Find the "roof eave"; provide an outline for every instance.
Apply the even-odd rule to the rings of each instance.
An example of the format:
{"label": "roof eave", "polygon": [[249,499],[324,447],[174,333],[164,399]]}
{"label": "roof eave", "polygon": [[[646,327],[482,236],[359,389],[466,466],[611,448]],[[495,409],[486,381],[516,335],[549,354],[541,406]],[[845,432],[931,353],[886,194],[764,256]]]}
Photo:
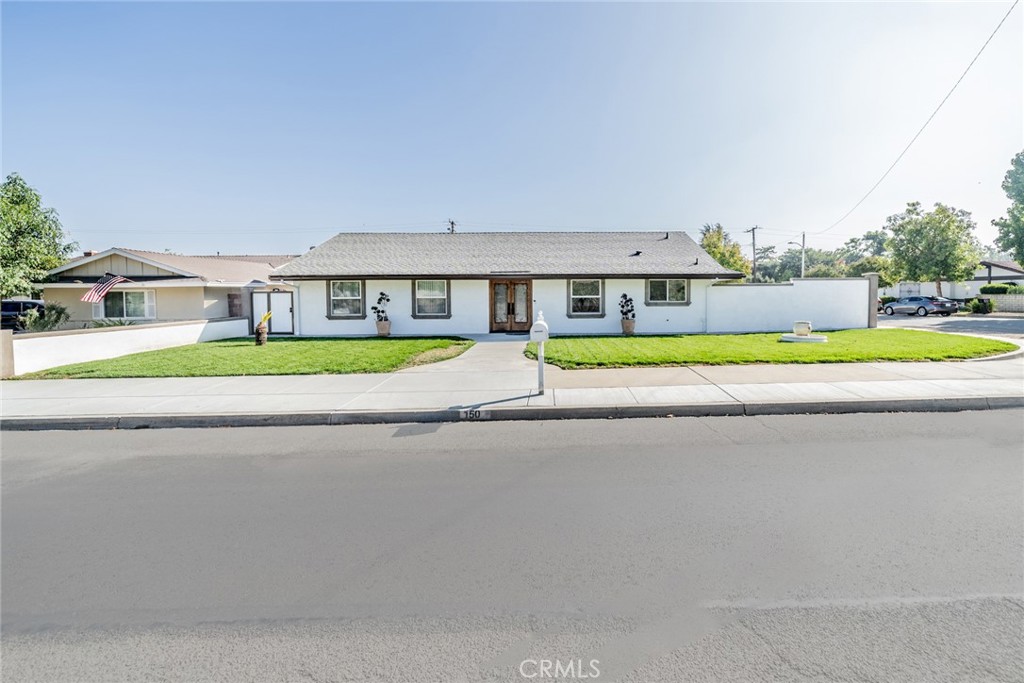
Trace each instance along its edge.
{"label": "roof eave", "polygon": [[392,274],[370,273],[294,274],[281,275],[272,273],[269,277],[272,281],[295,280],[328,280],[349,279],[354,280],[427,279],[506,280],[519,278],[532,280],[549,279],[591,278],[612,279],[657,279],[661,278],[684,279],[737,279],[745,277],[743,273],[729,271],[714,273],[705,272],[699,273],[675,272],[637,274],[583,272],[571,273],[512,273],[406,273]]}

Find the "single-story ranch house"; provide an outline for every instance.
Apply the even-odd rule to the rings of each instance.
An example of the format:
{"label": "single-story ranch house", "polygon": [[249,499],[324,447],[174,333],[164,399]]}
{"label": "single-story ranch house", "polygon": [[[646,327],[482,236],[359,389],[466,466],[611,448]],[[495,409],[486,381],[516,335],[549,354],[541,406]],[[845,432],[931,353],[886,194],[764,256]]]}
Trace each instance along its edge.
{"label": "single-story ranch house", "polygon": [[[124,320],[139,323],[172,322],[252,316],[266,310],[273,303],[280,310],[290,309],[291,289],[286,284],[269,282],[270,272],[295,257],[278,255],[189,256],[121,248],[113,248],[100,252],[90,251],[49,272],[50,281],[36,285],[43,290],[43,300],[64,306],[72,316],[66,328],[88,327],[99,320]],[[92,304],[80,300],[106,273],[127,277],[130,281],[117,284],[100,303]],[[274,332],[292,333],[290,312],[272,321]]]}
{"label": "single-story ranch house", "polygon": [[[375,334],[374,306],[381,292],[388,294],[392,335],[447,335],[527,331],[541,310],[553,334],[593,334],[621,332],[618,302],[623,292],[634,299],[637,333],[694,333],[729,330],[755,331],[789,327],[803,315],[828,310],[835,320],[814,319],[829,327],[865,327],[868,323],[868,288],[865,280],[832,282],[845,287],[854,304],[844,311],[841,298],[832,298],[824,280],[816,281],[817,295],[798,283],[711,288],[711,284],[743,277],[717,262],[684,232],[649,232],[347,233],[342,233],[275,270],[270,279],[295,286],[295,333],[304,336],[358,336]],[[718,317],[709,326],[709,315],[721,298]],[[745,294],[758,288],[759,297]]]}

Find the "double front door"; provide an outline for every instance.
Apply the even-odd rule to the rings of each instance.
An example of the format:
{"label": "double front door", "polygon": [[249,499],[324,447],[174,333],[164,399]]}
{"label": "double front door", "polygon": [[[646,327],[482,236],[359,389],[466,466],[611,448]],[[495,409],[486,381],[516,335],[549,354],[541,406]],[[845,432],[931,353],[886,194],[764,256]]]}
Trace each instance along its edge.
{"label": "double front door", "polygon": [[532,291],[531,280],[492,280],[490,284],[490,306],[491,316],[490,331],[495,332],[528,332],[532,321]]}

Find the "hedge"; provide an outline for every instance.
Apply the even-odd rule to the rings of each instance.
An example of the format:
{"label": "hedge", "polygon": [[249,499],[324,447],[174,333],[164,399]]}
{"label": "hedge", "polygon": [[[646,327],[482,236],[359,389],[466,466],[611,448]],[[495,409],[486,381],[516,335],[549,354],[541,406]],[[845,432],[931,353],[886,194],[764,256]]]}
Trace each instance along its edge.
{"label": "hedge", "polygon": [[1024,293],[1024,288],[1014,283],[1003,283],[1001,284],[989,284],[983,285],[980,289],[980,294],[1020,294]]}

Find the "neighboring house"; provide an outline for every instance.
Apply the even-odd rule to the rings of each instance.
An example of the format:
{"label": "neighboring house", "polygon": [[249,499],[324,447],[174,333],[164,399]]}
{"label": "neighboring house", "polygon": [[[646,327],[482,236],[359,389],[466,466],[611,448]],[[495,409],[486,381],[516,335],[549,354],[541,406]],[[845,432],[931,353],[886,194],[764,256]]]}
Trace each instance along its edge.
{"label": "neighboring house", "polygon": [[[972,279],[964,282],[942,282],[942,296],[953,299],[970,299],[979,295],[980,288],[986,284],[1013,282],[1024,284],[1024,266],[1011,261],[992,261],[982,260]],[[880,290],[880,295],[898,297],[902,297],[918,295],[937,296],[937,290],[935,282],[901,282],[896,285]]]}
{"label": "neighboring house", "polygon": [[[281,282],[268,282],[273,269],[287,263],[295,257],[278,255],[234,255],[192,256],[119,248],[113,248],[100,252],[88,252],[49,272],[49,282],[36,284],[43,292],[43,300],[65,306],[71,315],[67,328],[88,327],[96,320],[113,319],[144,323],[259,316],[274,303],[273,332],[288,333],[292,332],[291,287]],[[82,296],[106,273],[123,276],[132,281],[118,284],[107,294],[102,303],[92,304],[81,301]]]}
{"label": "neighboring house", "polygon": [[373,335],[375,330],[372,309],[381,291],[391,296],[388,310],[395,335],[429,335],[527,331],[540,310],[553,333],[614,333],[620,331],[619,297],[625,292],[635,300],[637,333],[703,332],[707,329],[707,291],[713,281],[739,278],[741,274],[725,269],[684,232],[499,232],[493,233],[342,233],[275,270],[271,278],[291,282],[296,290],[296,335]]}

